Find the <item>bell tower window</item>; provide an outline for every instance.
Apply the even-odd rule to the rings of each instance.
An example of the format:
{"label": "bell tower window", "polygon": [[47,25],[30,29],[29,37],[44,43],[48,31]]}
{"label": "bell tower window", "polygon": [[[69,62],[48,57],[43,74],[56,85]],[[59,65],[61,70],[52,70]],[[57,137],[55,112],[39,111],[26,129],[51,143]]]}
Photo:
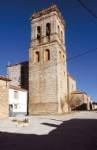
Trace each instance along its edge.
{"label": "bell tower window", "polygon": [[50,60],[50,50],[48,49],[46,49],[44,53],[44,60],[46,61]]}
{"label": "bell tower window", "polygon": [[46,35],[48,38],[48,40],[50,40],[51,30],[51,25],[52,24],[48,23],[46,25]]}
{"label": "bell tower window", "polygon": [[40,44],[41,40],[41,27],[39,25],[37,28],[37,39],[39,42]]}
{"label": "bell tower window", "polygon": [[35,62],[39,62],[40,60],[40,55],[38,51],[36,52],[35,53]]}

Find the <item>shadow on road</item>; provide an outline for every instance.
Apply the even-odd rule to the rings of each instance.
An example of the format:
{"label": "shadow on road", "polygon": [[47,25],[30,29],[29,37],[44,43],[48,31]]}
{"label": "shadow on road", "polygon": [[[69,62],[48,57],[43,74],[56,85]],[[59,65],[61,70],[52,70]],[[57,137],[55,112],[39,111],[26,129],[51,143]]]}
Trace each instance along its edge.
{"label": "shadow on road", "polygon": [[73,120],[65,121],[60,125],[58,126],[53,124],[49,124],[45,122],[43,124],[47,126],[55,126],[58,127],[47,135],[39,135],[41,136],[35,135],[30,135],[16,134],[4,133],[0,133],[0,150],[97,150],[97,120],[76,119],[75,119],[71,119]]}

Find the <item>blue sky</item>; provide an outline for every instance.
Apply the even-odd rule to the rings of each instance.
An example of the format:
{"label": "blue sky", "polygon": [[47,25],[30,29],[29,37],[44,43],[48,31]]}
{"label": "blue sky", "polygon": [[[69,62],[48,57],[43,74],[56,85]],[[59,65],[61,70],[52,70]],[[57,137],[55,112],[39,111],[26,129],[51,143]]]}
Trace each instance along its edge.
{"label": "blue sky", "polygon": [[[28,50],[30,43],[30,24],[29,19],[33,12],[35,12],[43,8],[47,7],[51,4],[54,3],[58,5],[66,22],[66,40],[67,54],[68,58],[91,49],[97,48],[97,19],[95,18],[90,14],[85,9],[81,7],[77,0],[0,0],[0,74],[4,75],[5,73],[6,75],[6,66],[9,62],[12,64],[19,62],[24,61],[28,59]],[[73,60],[68,62],[68,70],[77,81],[77,86],[79,90],[85,91],[95,100],[97,100],[97,51],[94,52],[86,55]],[[96,15],[97,15],[97,0],[82,0],[89,8],[93,10]]]}

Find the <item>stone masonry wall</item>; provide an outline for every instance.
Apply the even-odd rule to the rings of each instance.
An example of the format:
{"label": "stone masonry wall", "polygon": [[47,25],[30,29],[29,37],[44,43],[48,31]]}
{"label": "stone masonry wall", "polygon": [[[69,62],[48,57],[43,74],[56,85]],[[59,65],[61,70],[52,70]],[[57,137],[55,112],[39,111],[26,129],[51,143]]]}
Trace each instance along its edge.
{"label": "stone masonry wall", "polygon": [[8,109],[8,87],[7,83],[8,85],[7,81],[1,80],[0,81],[0,118],[4,117],[8,117],[9,114]]}
{"label": "stone masonry wall", "polygon": [[[52,9],[55,11],[50,10],[45,15],[45,11],[41,11],[43,12],[42,14],[44,15],[39,15],[35,14],[31,22],[31,28],[33,33],[31,33],[31,43],[29,51],[29,114],[31,115],[34,113],[39,114],[44,112],[47,113],[62,113],[67,111],[66,97],[67,93],[67,74],[66,57],[66,53],[64,45],[65,44],[64,25],[58,14],[56,10]],[[44,51],[49,48],[50,54],[50,58],[51,59],[46,62],[44,60]],[[46,26],[48,22],[51,26],[51,30],[49,40],[48,39],[46,33]],[[37,36],[37,27],[40,26],[41,30],[41,42],[38,41]],[[38,52],[40,56],[39,57],[39,62],[35,63],[35,53]],[[59,51],[60,52],[62,57],[59,56],[60,55]],[[39,16],[37,17],[35,19],[35,16]],[[60,62],[59,57],[61,60]]]}
{"label": "stone masonry wall", "polygon": [[8,76],[11,80],[10,85],[17,86],[19,86],[20,87],[28,90],[28,77],[29,79],[28,71],[29,73],[28,67],[29,69],[28,64],[30,63],[26,62],[22,62],[14,65],[9,65],[7,68]]}
{"label": "stone masonry wall", "polygon": [[[29,67],[30,72],[29,73],[29,114],[37,113],[39,114],[44,112],[45,113],[53,113],[57,112],[58,108],[57,103],[58,103],[57,98],[57,64],[56,66],[57,60],[57,55],[55,45],[51,44],[52,45],[47,45],[40,47],[39,46],[40,54],[40,62],[36,63],[32,62],[34,61],[34,56],[35,50],[31,50],[30,53],[30,57]],[[50,61],[46,62],[44,62],[44,50],[46,49],[49,48],[50,50]],[[36,50],[38,50],[37,48]]]}
{"label": "stone masonry wall", "polygon": [[21,65],[19,64],[15,64],[17,65],[11,65],[7,67],[7,70],[8,76],[11,80],[10,84],[14,86],[20,86],[21,74]]}

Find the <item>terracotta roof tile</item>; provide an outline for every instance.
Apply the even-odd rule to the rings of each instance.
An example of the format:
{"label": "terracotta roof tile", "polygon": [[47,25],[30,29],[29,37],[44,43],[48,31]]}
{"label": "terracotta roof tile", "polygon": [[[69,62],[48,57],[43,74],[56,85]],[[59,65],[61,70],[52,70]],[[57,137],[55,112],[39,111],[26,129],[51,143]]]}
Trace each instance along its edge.
{"label": "terracotta roof tile", "polygon": [[8,81],[12,81],[8,78],[3,76],[0,76],[0,80]]}
{"label": "terracotta roof tile", "polygon": [[10,85],[9,88],[12,89],[22,91],[27,91],[27,90],[22,88],[18,86],[16,86]]}

